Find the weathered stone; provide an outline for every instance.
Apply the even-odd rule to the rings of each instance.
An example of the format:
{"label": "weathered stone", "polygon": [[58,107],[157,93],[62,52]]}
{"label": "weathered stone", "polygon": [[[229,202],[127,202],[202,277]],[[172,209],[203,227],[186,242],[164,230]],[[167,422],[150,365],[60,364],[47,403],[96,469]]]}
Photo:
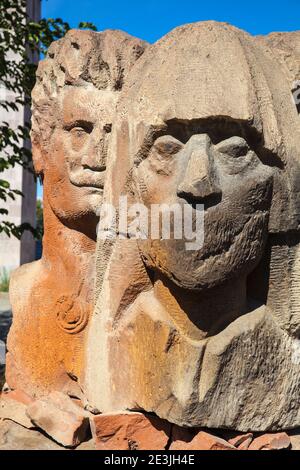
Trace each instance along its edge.
{"label": "weathered stone", "polygon": [[248,450],[249,448],[250,443],[251,445],[252,440],[253,439],[249,437],[249,438],[244,441],[238,446],[238,450]]}
{"label": "weathered stone", "polygon": [[236,450],[235,446],[232,445],[223,439],[203,431],[201,431],[189,442],[184,441],[180,440],[177,440],[171,443],[170,450]]}
{"label": "weathered stone", "polygon": [[89,419],[83,409],[78,406],[68,397],[59,392],[53,392],[47,400],[37,400],[28,406],[26,412],[28,416],[34,424],[45,432],[57,442],[67,447],[75,447],[83,441],[87,439],[89,431]]}
{"label": "weathered stone", "polygon": [[265,434],[258,437],[253,440],[249,447],[249,450],[275,450],[288,449],[291,445],[291,440],[289,436],[284,432],[273,434]]}
{"label": "weathered stone", "polygon": [[[83,408],[104,413],[91,418],[97,448],[165,449],[170,435],[170,423],[187,428],[212,428],[262,432],[293,428],[300,425],[300,341],[300,249],[300,125],[291,81],[299,71],[299,33],[282,38],[257,38],[225,23],[204,22],[178,27],[149,48],[142,41],[117,31],[94,32],[73,30],[50,47],[46,58],[39,66],[33,97],[32,145],[35,170],[43,178],[45,234],[42,260],[22,267],[12,276],[10,293],[14,317],[8,345],[6,381],[11,389],[21,390],[40,400],[27,407],[31,420],[64,445],[76,445],[87,421]],[[174,428],[171,447],[232,448],[232,444],[202,431],[196,434]],[[103,201],[116,209],[114,222],[127,220],[130,224],[105,227],[120,237],[104,239],[96,232]],[[138,222],[130,210],[124,214],[118,205],[120,196],[130,204],[138,204],[150,226],[138,232],[144,236],[131,236]],[[286,436],[256,438],[249,446],[286,446]],[[64,394],[80,399],[83,407],[78,409]],[[246,448],[251,435],[235,445]],[[165,218],[169,219],[169,236],[163,231]],[[146,413],[125,413],[124,410],[142,410]],[[186,213],[190,214],[190,227],[186,227]],[[49,395],[56,389],[64,395]]]}
{"label": "weathered stone", "polygon": [[[11,421],[0,421],[0,450],[68,450],[68,449],[58,444],[42,433],[37,430],[29,430],[18,424]],[[90,440],[82,443],[76,447],[75,451],[95,450],[93,439]]]}
{"label": "weathered stone", "polygon": [[291,450],[300,450],[300,435],[299,430],[297,430],[289,433],[290,441],[291,439]]}
{"label": "weathered stone", "polygon": [[30,430],[18,424],[8,420],[2,421],[0,419],[0,450],[6,451],[9,450],[15,451],[18,450],[64,450],[64,448],[59,445],[36,430]]}
{"label": "weathered stone", "polygon": [[96,450],[95,447],[95,443],[93,438],[90,439],[81,443],[77,446],[75,450],[78,451],[87,451]]}
{"label": "weathered stone", "polygon": [[98,296],[88,335],[86,390],[88,403],[104,412],[131,409],[142,409],[183,427],[223,428],[241,431],[275,431],[300,425],[300,404],[299,333],[300,329],[299,284],[300,200],[299,196],[300,142],[299,116],[291,97],[291,85],[281,61],[266,43],[230,25],[213,22],[203,22],[176,28],[148,49],[132,69],[117,105],[117,117],[112,133],[114,144],[107,185],[106,201],[115,205],[120,195],[127,195],[129,203],[140,203],[148,212],[150,223],[154,217],[151,210],[157,204],[167,216],[166,205],[176,204],[182,212],[188,206],[195,221],[197,216],[196,203],[204,206],[204,243],[187,249],[188,238],[183,234],[176,236],[175,214],[170,225],[170,237],[155,236],[133,239],[129,228],[123,239],[106,243],[98,240],[97,271]]}
{"label": "weathered stone", "polygon": [[38,398],[46,396],[53,390],[59,390],[74,396],[83,397],[79,383],[83,375],[84,344],[86,328],[93,308],[94,296],[96,229],[99,219],[98,211],[103,195],[109,146],[117,101],[129,71],[147,46],[145,42],[119,31],[110,30],[102,32],[71,30],[61,39],[50,46],[46,58],[39,63],[36,84],[32,93],[32,147],[35,170],[43,180],[43,205],[45,232],[43,240],[43,255],[41,260],[22,266],[13,273],[10,283],[10,296],[13,312],[13,323],[8,340],[6,379],[11,388],[18,388]]}
{"label": "weathered stone", "polygon": [[240,450],[247,450],[249,446],[253,439],[253,434],[251,433],[246,433],[248,434],[244,434],[236,436],[228,440],[228,442],[232,445],[236,447]]}
{"label": "weathered stone", "polygon": [[7,393],[2,393],[0,396],[0,419],[9,419],[27,428],[34,428],[35,426],[28,417],[26,413],[27,406],[32,403],[32,399],[24,393],[20,391],[11,391]]}
{"label": "weathered stone", "polygon": [[90,417],[92,434],[95,440],[95,445],[97,450],[165,450],[170,436],[171,424],[154,416],[146,415],[139,413],[115,413],[117,414],[101,415]]}
{"label": "weathered stone", "polygon": [[180,427],[176,425],[173,425],[171,431],[171,443],[175,442],[176,441],[180,441],[189,443],[194,438],[197,433],[197,430],[195,430],[187,428]]}

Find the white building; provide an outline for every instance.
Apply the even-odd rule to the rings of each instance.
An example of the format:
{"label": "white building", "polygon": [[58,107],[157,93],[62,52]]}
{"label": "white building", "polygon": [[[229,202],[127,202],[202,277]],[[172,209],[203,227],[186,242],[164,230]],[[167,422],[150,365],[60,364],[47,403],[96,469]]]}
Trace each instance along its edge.
{"label": "white building", "polygon": [[[0,174],[1,179],[9,180],[12,189],[17,189],[23,191],[24,197],[16,196],[15,201],[9,200],[6,205],[0,202],[1,207],[7,208],[9,212],[9,216],[4,216],[5,220],[11,221],[17,225],[27,222],[34,226],[36,222],[36,184],[31,173],[24,169],[19,165],[18,165]],[[26,231],[23,235],[20,242],[15,236],[8,237],[5,233],[0,233],[0,275],[3,268],[5,268],[9,271],[16,268],[21,264],[29,262],[35,259],[35,241],[30,232]],[[29,121],[30,117],[30,109],[26,107],[22,108],[20,107],[18,112],[10,111],[8,113],[2,108],[0,108],[0,122],[4,121],[8,121],[12,127],[16,127]],[[33,20],[38,21],[41,14],[41,0],[27,0],[27,13]],[[13,100],[14,94],[3,87],[0,90],[0,100]],[[26,146],[31,145],[27,141]]]}

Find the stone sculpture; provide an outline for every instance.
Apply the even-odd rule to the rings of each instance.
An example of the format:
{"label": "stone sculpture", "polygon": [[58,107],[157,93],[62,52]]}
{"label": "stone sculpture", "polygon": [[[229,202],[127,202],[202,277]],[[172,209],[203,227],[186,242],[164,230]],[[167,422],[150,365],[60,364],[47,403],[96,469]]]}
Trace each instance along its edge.
{"label": "stone sculpture", "polygon": [[[7,386],[41,400],[30,402],[26,420],[47,424],[43,429],[49,433],[49,420],[43,415],[49,393],[57,403],[51,407],[51,418],[67,402],[63,394],[79,398],[86,409],[99,416],[83,413],[76,422],[85,424],[88,415],[98,448],[104,448],[110,438],[114,447],[135,448],[134,439],[149,438],[150,428],[155,427],[155,448],[185,448],[182,428],[212,427],[252,433],[233,437],[234,443],[206,441],[206,448],[232,448],[246,442],[249,447],[254,431],[273,431],[300,427],[300,304],[299,243],[300,201],[299,197],[300,123],[297,106],[291,95],[299,72],[299,33],[254,37],[226,23],[204,22],[178,27],[151,46],[117,31],[98,33],[72,31],[50,48],[47,59],[39,66],[38,81],[33,94],[33,124],[32,137],[35,168],[44,180],[45,235],[43,260],[20,268],[12,279],[11,291],[14,319],[8,342]],[[175,203],[181,210],[188,205],[194,226],[203,205],[204,243],[187,250],[188,236],[176,237],[175,211],[170,216],[170,237],[163,237],[161,219]],[[132,237],[133,212],[126,212],[127,230],[120,227],[124,217],[119,201],[126,201],[127,207],[145,209],[150,227],[154,221],[153,205],[160,205],[159,237],[140,232],[140,237]],[[116,208],[113,228],[105,235],[96,228],[103,206]],[[191,428],[188,440],[194,450],[203,436]],[[278,448],[289,447],[285,434]],[[73,430],[67,441],[73,445]]]}
{"label": "stone sculpture", "polygon": [[37,74],[37,81],[32,94],[33,105],[32,134],[33,155],[35,172],[42,177],[44,190],[44,223],[43,256],[41,260],[21,267],[14,274],[11,281],[10,294],[13,312],[13,323],[8,342],[8,347],[6,379],[10,388],[19,389],[34,397],[42,396],[54,390],[62,390],[74,396],[81,396],[80,381],[82,374],[85,329],[92,311],[94,295],[96,228],[99,218],[97,212],[102,200],[106,171],[108,146],[114,121],[115,106],[129,69],[142,54],[146,46],[144,42],[119,31],[92,32],[72,30],[62,39],[52,44],[45,60],[40,62]]}
{"label": "stone sculpture", "polygon": [[[299,359],[299,299],[300,281],[298,264],[299,214],[299,117],[291,96],[291,86],[276,52],[265,43],[229,25],[209,22],[178,27],[148,49],[133,69],[118,105],[118,121],[115,126],[115,164],[111,174],[107,199],[116,204],[120,193],[150,208],[152,204],[204,204],[204,246],[198,250],[186,251],[184,238],[177,240],[117,240],[113,246],[107,267],[99,262],[97,271],[102,287],[90,325],[87,355],[87,397],[100,411],[132,410],[152,412],[173,423],[186,427],[201,426],[261,431],[295,427],[300,425],[299,402],[300,366]],[[123,186],[113,184],[121,170],[128,175],[123,177]],[[102,253],[103,241],[99,240],[99,249]]]}

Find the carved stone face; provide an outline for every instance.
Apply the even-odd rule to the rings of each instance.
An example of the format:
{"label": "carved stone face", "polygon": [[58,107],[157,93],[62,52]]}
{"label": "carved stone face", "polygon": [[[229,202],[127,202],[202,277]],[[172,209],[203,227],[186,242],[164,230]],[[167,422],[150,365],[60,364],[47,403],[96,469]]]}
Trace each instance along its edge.
{"label": "carved stone face", "polygon": [[54,213],[62,220],[72,220],[95,214],[102,199],[105,176],[108,141],[110,135],[113,111],[115,104],[115,96],[108,91],[98,91],[93,88],[75,87],[74,86],[63,92],[57,111],[57,118],[47,151],[47,158],[45,158],[44,183],[46,196]]}
{"label": "carved stone face", "polygon": [[186,250],[186,239],[176,240],[139,240],[139,246],[143,259],[151,269],[158,270],[181,287],[200,290],[215,286],[238,276],[246,276],[254,267],[261,257],[268,231],[268,221],[272,190],[272,169],[263,164],[244,138],[235,135],[213,143],[207,133],[191,134],[184,143],[173,135],[166,135],[156,138],[147,157],[139,165],[136,176],[142,201],[149,209],[152,204],[172,203],[189,204],[195,209],[195,204],[204,204],[204,244],[200,250]]}

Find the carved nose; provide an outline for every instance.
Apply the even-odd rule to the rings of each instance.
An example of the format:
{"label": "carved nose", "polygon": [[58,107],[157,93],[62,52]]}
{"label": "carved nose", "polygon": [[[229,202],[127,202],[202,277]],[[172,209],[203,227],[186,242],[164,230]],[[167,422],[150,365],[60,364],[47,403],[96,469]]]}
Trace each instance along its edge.
{"label": "carved nose", "polygon": [[187,167],[185,171],[184,178],[180,183],[177,190],[177,195],[182,198],[186,199],[187,201],[203,203],[211,201],[217,203],[221,198],[221,190],[216,181],[216,177],[214,173],[212,158],[210,154],[210,147],[211,143],[209,137],[206,135],[198,135],[200,136],[195,136],[187,143],[188,160]]}
{"label": "carved nose", "polygon": [[82,158],[82,166],[86,169],[90,169],[94,171],[102,171],[106,169],[106,152],[103,143],[103,139],[93,139],[90,143],[89,147],[85,153]]}

